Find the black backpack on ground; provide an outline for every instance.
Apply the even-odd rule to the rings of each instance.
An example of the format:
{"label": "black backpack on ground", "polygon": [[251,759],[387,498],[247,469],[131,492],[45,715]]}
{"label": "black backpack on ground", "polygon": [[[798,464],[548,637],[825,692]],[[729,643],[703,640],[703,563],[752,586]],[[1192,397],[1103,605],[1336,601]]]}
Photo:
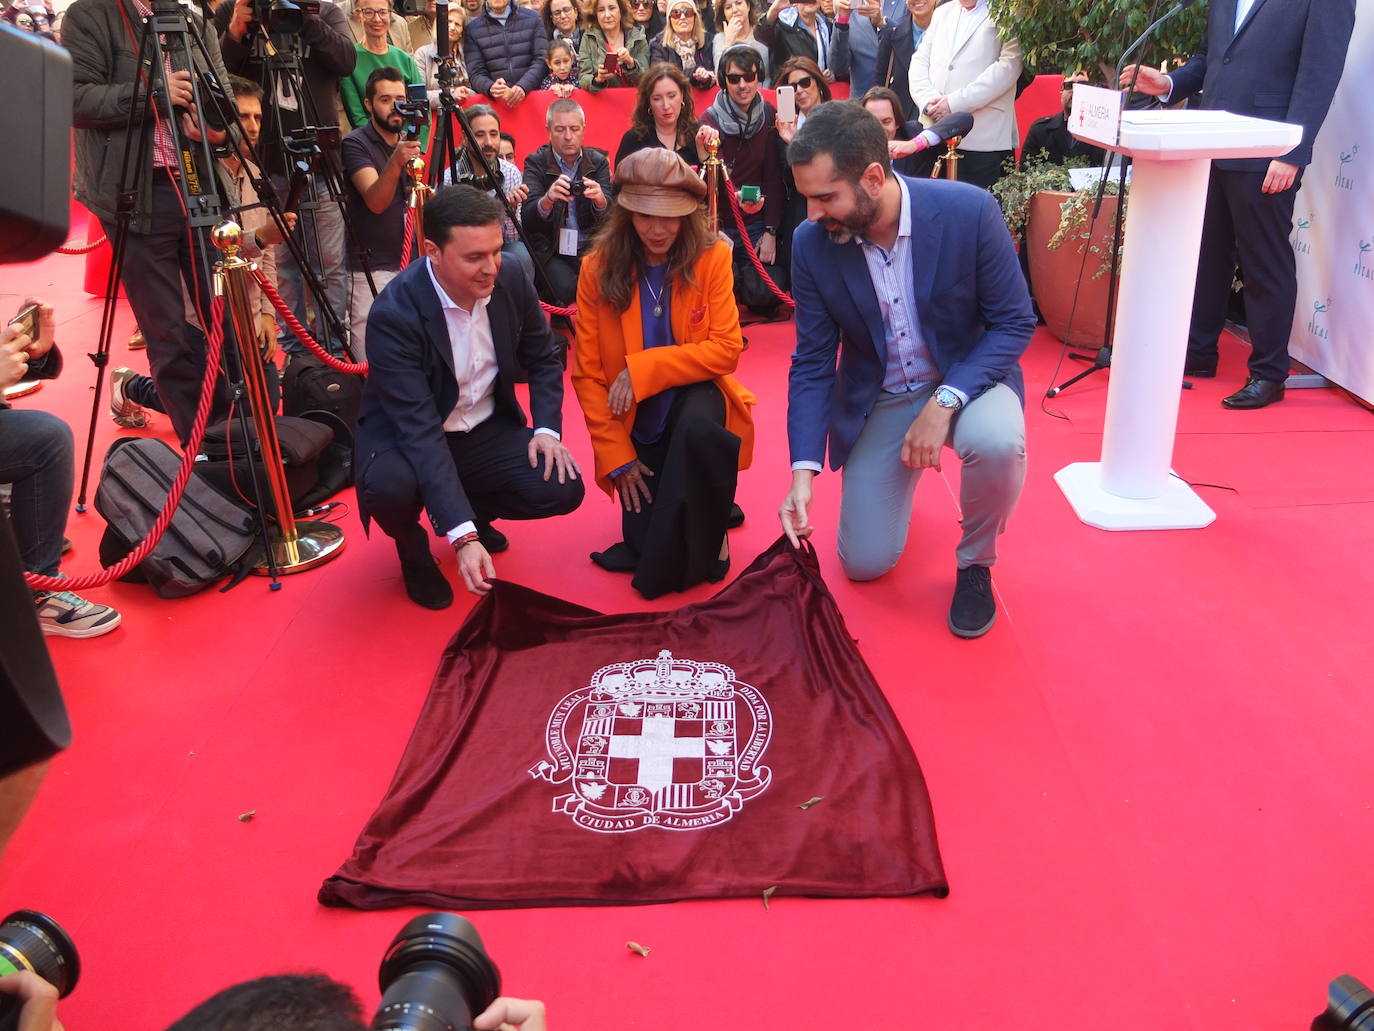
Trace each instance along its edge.
{"label": "black backpack on ground", "polygon": [[[331,427],[313,419],[279,416],[275,418],[277,436],[293,510],[300,510],[316,502],[324,453],[334,440],[335,432]],[[209,426],[202,441],[202,451],[208,460],[197,464],[196,472],[222,493],[244,504],[250,504],[258,495],[253,489],[246,447],[238,418]],[[261,463],[255,424],[249,422],[249,438],[254,458],[253,466],[258,472],[264,491],[267,481]]]}
{"label": "black backpack on ground", "polygon": [[312,354],[294,355],[283,375],[282,388],[282,413],[289,416],[303,416],[306,412],[326,411],[337,415],[347,427],[350,433],[354,432],[361,404],[363,379],[361,375],[340,372],[326,365]]}
{"label": "black backpack on ground", "polygon": [[[209,587],[233,571],[255,540],[255,518],[246,508],[220,493],[194,474],[164,536],[146,559],[123,580],[148,583],[164,598],[184,597]],[[146,538],[165,502],[182,460],[163,440],[145,438],[119,438],[107,452],[94,504],[108,524],[99,548],[101,563],[107,567],[122,559]]]}

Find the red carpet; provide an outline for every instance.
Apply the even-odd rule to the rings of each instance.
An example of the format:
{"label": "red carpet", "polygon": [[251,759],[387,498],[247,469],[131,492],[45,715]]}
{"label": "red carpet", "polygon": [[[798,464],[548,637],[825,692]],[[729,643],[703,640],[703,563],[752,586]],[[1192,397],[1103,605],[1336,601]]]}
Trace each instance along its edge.
{"label": "red carpet", "polygon": [[[846,583],[832,553],[838,478],[821,479],[816,517],[822,566],[853,633],[909,734],[929,784],[952,895],[942,900],[697,902],[645,907],[480,912],[476,921],[511,993],[545,998],[559,1031],[617,1027],[675,1031],[742,1025],[767,1031],[857,1025],[907,1029],[1304,1028],[1323,1003],[1326,981],[1346,971],[1374,983],[1374,747],[1374,643],[1365,606],[1374,595],[1374,417],[1329,391],[1304,391],[1261,413],[1224,413],[1217,400],[1242,377],[1243,348],[1226,341],[1221,377],[1184,394],[1175,469],[1199,487],[1219,517],[1206,531],[1109,534],[1079,524],[1050,477],[1063,464],[1097,458],[1108,374],[1099,374],[1048,404],[1064,421],[1029,405],[1030,478],[994,575],[1004,607],[996,628],[979,642],[956,641],[944,627],[958,535],[954,464],[921,482],[908,552],[897,572],[874,584]],[[345,555],[270,592],[263,580],[173,603],[126,584],[89,593],[121,609],[125,625],[101,640],[53,642],[76,731],[0,868],[0,913],[24,906],[50,911],[75,934],[86,970],[62,1017],[72,1031],[153,1031],[226,983],[268,972],[317,968],[353,984],[371,1012],[380,953],[410,913],[327,910],[314,901],[384,791],[421,705],[441,649],[470,606],[426,613],[404,599],[390,543],[365,539],[350,511]],[[513,547],[497,561],[500,576],[606,612],[646,608],[625,579],[596,570],[585,557],[615,536],[615,508],[598,494],[571,518],[507,527]],[[791,324],[753,328],[740,377],[761,397],[756,465],[740,483],[747,524],[731,535],[737,570],[774,539],[787,470],[783,422]],[[58,410],[84,439],[100,306],[80,293],[81,259],[55,257],[37,266],[6,269],[0,310],[36,290],[57,301],[68,372],[25,403]],[[99,517],[72,516],[69,573],[94,569]],[[1060,347],[1042,334],[1024,362],[1033,398],[1047,387]],[[568,442],[586,460],[590,449],[569,391]],[[113,364],[145,362],[126,353],[127,320],[117,330]],[[663,609],[710,595],[705,588],[652,605]],[[96,456],[116,432],[101,412]],[[646,959],[624,949],[630,938],[654,949]]]}

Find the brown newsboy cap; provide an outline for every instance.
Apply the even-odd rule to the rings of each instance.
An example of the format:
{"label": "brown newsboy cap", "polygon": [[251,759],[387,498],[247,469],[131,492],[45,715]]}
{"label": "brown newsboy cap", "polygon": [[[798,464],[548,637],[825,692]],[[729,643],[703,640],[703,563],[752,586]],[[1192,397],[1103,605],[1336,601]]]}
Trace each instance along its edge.
{"label": "brown newsboy cap", "polygon": [[617,164],[614,178],[619,190],[616,200],[621,206],[638,213],[659,216],[684,216],[695,212],[706,194],[706,184],[676,152],[662,147],[650,147],[629,154]]}

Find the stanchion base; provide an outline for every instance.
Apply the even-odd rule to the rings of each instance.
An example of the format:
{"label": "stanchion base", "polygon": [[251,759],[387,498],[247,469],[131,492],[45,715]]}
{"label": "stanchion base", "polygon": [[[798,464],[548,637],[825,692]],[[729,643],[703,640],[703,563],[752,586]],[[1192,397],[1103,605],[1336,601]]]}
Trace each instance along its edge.
{"label": "stanchion base", "polygon": [[1172,476],[1167,480],[1164,494],[1154,499],[1129,499],[1109,493],[1101,486],[1101,463],[1076,463],[1059,470],[1054,478],[1080,519],[1088,525],[1107,530],[1157,530],[1202,528],[1212,523],[1217,516],[1185,481]]}
{"label": "stanchion base", "polygon": [[[342,529],[334,524],[316,520],[301,520],[296,522],[296,540],[290,543],[275,530],[269,533],[276,574],[283,575],[303,572],[321,565],[337,556],[344,548],[345,540]],[[270,575],[273,571],[260,551],[252,572],[257,575]]]}

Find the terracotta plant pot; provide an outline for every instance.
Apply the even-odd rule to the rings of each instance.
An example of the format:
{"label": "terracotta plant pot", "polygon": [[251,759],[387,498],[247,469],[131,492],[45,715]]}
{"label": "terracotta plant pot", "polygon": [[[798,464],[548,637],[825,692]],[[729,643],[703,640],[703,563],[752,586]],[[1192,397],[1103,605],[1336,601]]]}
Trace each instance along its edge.
{"label": "terracotta plant pot", "polygon": [[[1099,250],[1084,257],[1085,241],[1074,247],[1072,240],[1051,251],[1048,244],[1058,229],[1061,205],[1072,195],[1062,191],[1042,191],[1032,198],[1025,242],[1033,295],[1050,332],[1071,346],[1095,350],[1103,344],[1110,277],[1105,273],[1097,275],[1109,253],[1118,197],[1106,195],[1091,241]],[[1077,309],[1073,308],[1076,287],[1078,291]],[[1068,336],[1071,310],[1073,314],[1072,331]]]}

